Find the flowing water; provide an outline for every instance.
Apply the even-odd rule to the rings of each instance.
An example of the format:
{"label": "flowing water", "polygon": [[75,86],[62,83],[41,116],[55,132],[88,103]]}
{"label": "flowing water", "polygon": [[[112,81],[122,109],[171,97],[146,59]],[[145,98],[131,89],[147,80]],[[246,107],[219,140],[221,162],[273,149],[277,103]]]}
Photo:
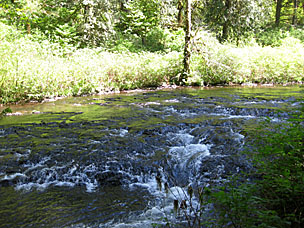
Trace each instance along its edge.
{"label": "flowing water", "polygon": [[192,185],[193,189],[203,186],[207,186],[211,183],[223,183],[230,175],[251,169],[250,164],[241,152],[260,121],[269,116],[271,125],[285,120],[291,111],[303,104],[304,88],[298,87],[226,87],[221,88],[190,88],[75,98],[69,98],[37,104],[31,104],[11,107],[14,113],[21,115],[5,116],[0,121],[0,227],[151,227],[155,224],[165,225],[165,220],[174,223],[183,223],[173,212],[173,202],[177,199],[180,203],[187,195],[187,188]]}

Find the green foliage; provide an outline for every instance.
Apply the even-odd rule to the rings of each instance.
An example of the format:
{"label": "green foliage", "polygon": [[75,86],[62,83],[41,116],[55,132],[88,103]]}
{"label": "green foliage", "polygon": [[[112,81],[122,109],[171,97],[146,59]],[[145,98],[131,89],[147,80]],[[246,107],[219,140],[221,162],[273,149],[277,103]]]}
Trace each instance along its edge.
{"label": "green foliage", "polygon": [[0,120],[1,118],[2,117],[8,114],[8,113],[12,113],[12,111],[10,107],[6,108],[0,112]]}
{"label": "green foliage", "polygon": [[184,48],[185,38],[185,33],[183,29],[177,29],[179,30],[168,31],[170,30],[165,30],[165,50],[168,51],[177,51],[182,52]]}
{"label": "green foliage", "polygon": [[304,224],[304,202],[301,200],[304,192],[304,158],[303,154],[304,142],[304,129],[303,125],[304,115],[304,106],[301,109],[294,113],[287,123],[282,124],[276,128],[276,131],[265,131],[261,138],[258,138],[259,144],[264,146],[258,146],[257,152],[253,154],[258,173],[262,179],[258,183],[262,188],[260,192],[261,196],[263,196],[263,202],[267,205],[267,209],[276,211],[279,216],[285,223],[289,224],[293,227],[299,227]]}
{"label": "green foliage", "polygon": [[[173,32],[167,33],[167,29],[176,29],[182,26],[182,18],[178,18],[183,12],[183,1],[173,0],[155,0],[151,1],[145,0],[68,0],[15,0],[1,0],[0,5],[0,20],[6,24],[13,25],[25,33],[32,34],[35,40],[42,41],[46,38],[53,42],[60,43],[63,47],[70,45],[78,47],[112,47],[116,44],[129,47],[132,42],[131,49],[153,51],[178,50],[167,46],[167,38]],[[258,43],[264,46],[268,45],[275,46],[280,45],[280,40],[289,36],[302,40],[304,36],[300,28],[269,28],[265,26],[275,19],[276,1],[264,0],[204,0],[200,1],[193,1],[193,28],[207,27],[218,35],[216,36],[222,43],[227,40],[239,44],[256,34]],[[296,12],[292,1],[284,0],[281,17],[281,24],[290,24],[295,15],[295,25],[303,24],[304,17],[303,8],[298,4]],[[127,40],[126,46],[121,39]]]}
{"label": "green foliage", "polygon": [[271,26],[266,28],[262,31],[260,32],[256,35],[256,39],[257,43],[263,46],[270,46],[274,47],[282,45],[282,40],[288,37],[292,37],[298,39],[303,43],[304,43],[304,30],[300,27],[295,27],[286,25],[286,26],[277,27]]}
{"label": "green foliage", "polygon": [[32,34],[36,37],[40,38],[42,34],[50,40],[61,44],[65,46],[70,44],[83,47],[88,46],[98,46],[102,44],[114,34],[114,20],[116,15],[117,5],[117,1],[99,0],[91,0],[93,1],[81,0],[72,1],[68,0],[48,0],[44,1],[36,0],[24,1],[26,0],[10,2],[12,1],[7,0],[0,4],[0,17],[2,21],[10,25],[15,25],[21,30],[25,31]]}
{"label": "green foliage", "polygon": [[204,85],[236,83],[280,83],[303,82],[304,73],[303,69],[304,63],[304,45],[298,40],[291,37],[281,40],[281,46],[277,47],[264,47],[258,46],[253,40],[252,44],[242,47],[236,47],[232,45],[221,45],[213,36],[201,30],[194,39],[194,44],[193,48],[196,53],[192,58],[192,74],[188,81],[189,84]]}
{"label": "green foliage", "polygon": [[32,25],[33,29],[37,29],[34,34],[41,32],[50,40],[54,42],[58,42],[64,46],[69,44],[73,44],[75,45],[81,41],[80,37],[81,35],[80,31],[81,15],[81,5],[76,1],[68,1],[62,0],[58,1],[50,0],[45,1],[41,1],[39,4],[40,9],[37,13],[37,19]]}
{"label": "green foliage", "polygon": [[142,40],[137,36],[128,34],[129,35],[118,33],[115,43],[111,43],[107,44],[107,48],[111,50],[111,51],[126,52],[130,51],[131,52],[139,53],[144,51],[153,52],[168,53],[173,51],[182,52],[184,45],[184,33],[183,29],[176,30],[163,29],[159,27],[155,27],[148,33],[145,39],[145,45],[142,44]]}
{"label": "green foliage", "polygon": [[[40,100],[46,97],[76,95],[98,93],[108,90],[131,89],[177,82],[182,71],[182,54],[184,39],[183,29],[175,31],[157,29],[147,35],[147,42],[152,44],[148,46],[142,46],[140,39],[135,36],[131,39],[123,36],[110,48],[113,53],[101,49],[77,49],[69,45],[50,42],[44,39],[44,35],[41,35],[39,42],[33,41],[33,37],[23,35],[8,25],[0,24],[0,88],[1,104],[23,100]],[[215,37],[205,31],[199,31],[193,40],[193,51],[191,67],[192,72],[187,83],[193,85],[206,85],[236,83],[278,83],[303,82],[304,56],[303,45],[299,40],[289,37],[281,41],[281,47],[261,47],[254,43],[250,46],[238,47],[220,44]],[[161,51],[161,53],[150,53],[142,51]]]}
{"label": "green foliage", "polygon": [[254,31],[263,26],[269,16],[270,10],[270,1],[256,0],[257,1],[247,0],[212,0],[210,1],[205,1],[201,7],[201,11],[204,16],[204,20],[208,27],[216,33],[218,38],[222,42],[229,40],[230,41],[238,41],[245,38],[252,36]]}
{"label": "green foliage", "polygon": [[[41,42],[35,42],[25,37],[18,38],[13,40],[1,34],[0,51],[0,103],[4,103],[17,102],[23,100],[40,100],[47,97],[79,95],[87,94],[100,93],[107,91],[142,88],[147,87],[154,87],[169,83],[177,75],[181,72],[181,60],[182,56],[177,52],[171,52],[167,54],[162,54],[143,52],[138,54],[129,52],[123,53],[111,53],[98,48],[94,49],[77,49],[70,47],[63,47],[58,44],[47,41]],[[12,31],[18,33],[11,28],[0,23],[0,31]]]}
{"label": "green foliage", "polygon": [[16,39],[18,39],[22,37],[22,34],[18,31],[12,27],[4,24],[0,22],[0,41],[12,42]]}
{"label": "green foliage", "polygon": [[255,208],[257,208],[257,203],[258,199],[253,197],[256,190],[255,185],[251,185],[245,184],[239,185],[237,179],[230,181],[226,186],[214,191],[209,199],[209,201],[213,203],[216,210],[216,215],[214,219],[219,227],[221,226],[230,224],[233,227],[254,227],[257,221],[253,213],[256,213]]}
{"label": "green foliage", "polygon": [[125,10],[121,12],[121,17],[120,21],[117,25],[118,30],[123,32],[131,34],[135,34],[142,39],[144,45],[145,44],[145,40],[148,33],[155,27],[159,25],[160,21],[160,2],[157,0],[129,0],[125,5]]}
{"label": "green foliage", "polygon": [[[282,0],[282,5],[280,19],[280,25],[281,23],[288,24],[293,24],[293,18],[295,15],[295,24],[293,25],[299,24],[303,25],[304,20],[304,16],[303,14],[304,10],[302,6],[303,2],[302,1],[302,4],[300,0],[297,0],[297,4],[296,11],[295,10],[294,0]],[[273,14],[276,14],[275,13],[277,0],[273,5]],[[275,20],[274,15],[273,16],[273,21]]]}
{"label": "green foliage", "polygon": [[[233,227],[302,227],[304,223],[304,203],[302,199],[304,190],[304,163],[303,148],[304,128],[303,124],[304,116],[304,109],[302,106],[301,110],[296,111],[287,123],[281,123],[273,129],[273,124],[269,122],[265,122],[258,131],[258,136],[253,143],[255,151],[249,151],[248,156],[252,161],[255,167],[255,172],[246,177],[251,179],[253,183],[246,182],[241,185],[242,180],[236,179],[229,183],[223,188],[212,193],[211,202],[214,202],[217,211],[216,217],[218,225],[226,225],[231,223]],[[268,128],[271,124],[271,129]]]}
{"label": "green foliage", "polygon": [[36,17],[35,13],[36,13],[38,9],[37,4],[38,4],[38,0],[25,1],[26,0],[15,1],[13,2],[9,0],[3,0],[5,1],[1,1],[0,6],[1,11],[0,16],[1,20],[10,24],[13,24],[19,28],[22,28],[26,30],[26,26],[28,25],[30,26],[32,22],[36,19]]}

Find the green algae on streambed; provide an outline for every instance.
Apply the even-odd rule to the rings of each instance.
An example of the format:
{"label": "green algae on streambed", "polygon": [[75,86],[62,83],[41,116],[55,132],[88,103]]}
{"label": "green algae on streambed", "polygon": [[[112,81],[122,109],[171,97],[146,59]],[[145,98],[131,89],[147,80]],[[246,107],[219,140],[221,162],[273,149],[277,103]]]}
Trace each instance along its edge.
{"label": "green algae on streambed", "polygon": [[[297,86],[290,86],[286,87],[282,86],[266,87],[223,87],[181,88],[174,90],[164,90],[128,93],[97,96],[73,97],[66,98],[42,103],[31,103],[23,105],[11,105],[10,107],[15,115],[8,116],[0,120],[2,125],[24,123],[39,123],[44,121],[53,122],[84,120],[104,120],[111,116],[115,116],[126,115],[133,110],[142,106],[156,106],[161,104],[169,106],[177,102],[173,99],[181,94],[185,94],[196,99],[204,99],[206,105],[211,104],[221,105],[222,103],[229,106],[243,108],[262,108],[277,109],[275,104],[266,102],[273,100],[281,102],[280,109],[284,104],[284,99],[293,103],[303,100],[303,87]],[[191,106],[193,103],[183,103],[184,106]],[[0,107],[0,112],[7,107]],[[168,93],[164,96],[162,95]]]}
{"label": "green algae on streambed", "polygon": [[[170,190],[175,193],[178,189],[184,190],[190,184],[194,189],[211,182],[220,184],[231,174],[251,170],[251,165],[240,152],[248,140],[256,135],[258,123],[269,117],[270,127],[281,121],[285,121],[295,110],[303,104],[304,88],[300,87],[224,87],[220,88],[184,88],[173,90],[163,90],[99,96],[74,97],[38,104],[30,104],[22,106],[10,106],[14,113],[20,113],[20,116],[4,116],[0,121],[0,224],[5,227],[28,226],[72,227],[114,227],[123,224],[132,224],[139,221],[138,228],[153,223],[170,214],[163,214],[164,208],[169,208],[164,213],[170,213],[173,197],[158,189],[155,178],[160,176],[162,181],[168,183]],[[131,225],[123,227],[135,227]]]}

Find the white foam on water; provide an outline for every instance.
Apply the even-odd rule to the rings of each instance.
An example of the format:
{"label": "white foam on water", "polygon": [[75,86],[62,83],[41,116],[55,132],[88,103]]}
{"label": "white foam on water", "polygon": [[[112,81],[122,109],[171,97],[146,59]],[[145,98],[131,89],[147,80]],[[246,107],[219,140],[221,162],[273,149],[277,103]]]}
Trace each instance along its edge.
{"label": "white foam on water", "polygon": [[193,135],[186,133],[182,131],[178,132],[180,133],[173,133],[171,132],[167,134],[167,136],[173,144],[175,143],[177,144],[182,143],[184,145],[190,144],[193,141],[194,137]]}
{"label": "white foam on water", "polygon": [[177,103],[181,102],[177,99],[168,99],[170,100],[165,100],[162,102],[169,103]]}
{"label": "white foam on water", "polygon": [[201,163],[200,161],[201,159],[202,158],[210,155],[210,145],[200,144],[188,144],[190,145],[183,146],[171,147],[168,153],[177,163],[181,168],[179,169],[187,169],[187,167],[191,164],[193,164],[195,169],[198,169]]}
{"label": "white foam on water", "polygon": [[250,115],[227,115],[227,117],[225,118],[220,118],[223,119],[240,119],[238,118],[247,119],[258,118],[258,117]]}
{"label": "white foam on water", "polygon": [[258,118],[257,116],[247,115],[232,115],[228,113],[230,112],[225,111],[227,112],[217,113],[207,113],[204,115],[209,116],[217,116],[222,118],[219,118],[223,120],[228,119],[247,119]]}
{"label": "white foam on water", "polygon": [[[187,192],[188,186],[183,187],[179,186],[172,186],[165,190],[165,183],[169,183],[166,176],[164,175],[159,176],[161,183],[156,182],[156,174],[143,178],[137,177],[138,182],[129,184],[129,188],[135,190],[137,188],[146,189],[156,200],[141,214],[133,218],[131,216],[126,223],[126,221],[118,223],[113,222],[108,223],[107,227],[153,227],[153,224],[165,225],[164,218],[173,224],[176,224],[179,214],[174,213],[174,201],[178,201],[179,207],[182,202],[185,202],[189,206],[185,209],[179,209],[180,214],[185,213],[190,216],[194,215],[196,209],[199,208],[199,201],[193,196],[192,200]],[[170,132],[167,135],[170,141],[173,145],[175,144],[178,146],[173,146],[169,149],[168,154],[173,162],[178,166],[180,170],[199,170],[202,158],[206,156],[210,156],[210,149],[212,145],[208,145],[200,143],[195,143],[195,137],[184,130],[182,130],[177,133]],[[189,180],[190,186],[195,177],[190,175]],[[159,170],[160,174],[164,174],[163,170]],[[191,208],[189,204],[191,200]],[[159,185],[159,184],[161,184],[161,189]]]}
{"label": "white foam on water", "polygon": [[162,105],[158,102],[147,102],[142,104],[145,106],[154,105]]}
{"label": "white foam on water", "polygon": [[[136,219],[134,217],[133,221],[127,222],[121,222],[114,224],[116,223],[111,222],[104,224],[103,224],[98,227],[107,228],[145,228],[151,228],[155,227],[156,222],[154,218],[149,219],[145,217],[146,218],[142,218],[142,215],[138,215]],[[164,222],[157,222],[158,225],[166,225],[166,223]],[[86,227],[85,225],[84,227]]]}
{"label": "white foam on water", "polygon": [[26,178],[27,176],[25,174],[21,173],[14,173],[16,174],[6,175],[0,180],[12,180],[16,178],[17,177],[22,177]]}
{"label": "white foam on water", "polygon": [[234,140],[239,143],[244,144],[244,141],[243,141],[245,137],[245,136],[239,133],[235,132],[231,129],[230,128],[230,132]]}
{"label": "white foam on water", "polygon": [[22,183],[16,185],[15,189],[18,190],[31,191],[29,190],[36,189],[42,191],[51,186],[59,186],[64,187],[62,186],[69,187],[74,187],[75,185],[76,184],[71,182],[65,181],[52,181],[48,182],[42,183],[31,182],[22,184]]}
{"label": "white foam on water", "polygon": [[[13,174],[16,175],[21,175],[25,177],[31,176],[33,180],[27,183],[23,183],[22,181],[18,182],[16,186],[16,190],[24,190],[28,191],[34,188],[39,190],[43,190],[51,186],[64,186],[73,187],[78,185],[82,185],[86,186],[86,192],[94,192],[98,187],[98,183],[96,179],[92,178],[93,175],[89,175],[97,172],[97,167],[93,164],[83,167],[81,167],[73,161],[65,165],[48,167],[45,164],[45,162],[51,159],[48,156],[43,159],[37,164],[28,164],[24,166],[29,168],[23,172],[26,174]],[[13,175],[9,178],[15,178]]]}
{"label": "white foam on water", "polygon": [[177,113],[178,112],[177,109],[176,109],[172,107],[166,107],[164,110],[164,112]]}
{"label": "white foam on water", "polygon": [[17,161],[21,160],[19,159],[25,157],[26,158],[31,154],[31,150],[29,149],[27,149],[27,151],[26,149],[24,154],[16,153],[14,154],[17,159]]}
{"label": "white foam on water", "polygon": [[111,129],[110,135],[115,136],[125,137],[129,132],[127,131],[129,130],[123,129],[113,129],[112,131]]}
{"label": "white foam on water", "polygon": [[[133,186],[146,187],[152,195],[154,195],[157,199],[153,207],[152,205],[139,215],[129,217],[128,221],[120,222],[114,222],[112,221],[101,227],[125,227],[129,228],[134,227],[154,227],[156,224],[161,225],[165,225],[168,221],[172,224],[176,224],[177,222],[181,222],[181,220],[178,220],[179,216],[185,213],[189,216],[193,216],[194,214],[198,212],[199,205],[198,200],[194,195],[190,201],[190,196],[187,192],[187,187],[181,188],[183,187],[175,186],[170,188],[166,191],[163,186],[162,190],[158,190],[158,185],[154,179],[150,179],[149,183],[143,184],[133,184]],[[174,203],[177,199],[179,208],[175,214]],[[186,202],[187,208],[181,210],[180,206],[182,202]],[[191,207],[189,202],[190,202],[191,200]]]}
{"label": "white foam on water", "polygon": [[4,137],[5,131],[6,130],[1,129],[0,132],[0,137]]}
{"label": "white foam on water", "polygon": [[30,167],[24,172],[26,173],[33,170],[38,168],[41,167],[45,166],[45,162],[49,161],[50,159],[51,161],[51,157],[47,157],[49,156],[42,158],[42,159],[39,163],[35,164],[32,164],[34,163],[24,165],[25,169],[26,167]]}
{"label": "white foam on water", "polygon": [[92,140],[88,143],[91,144],[101,144],[101,141],[98,141]]}
{"label": "white foam on water", "polygon": [[299,101],[301,102],[296,102],[291,104],[291,106],[302,106],[300,105],[304,104],[304,102]]}
{"label": "white foam on water", "polygon": [[120,129],[119,136],[124,137],[128,134],[128,130],[124,129]]}

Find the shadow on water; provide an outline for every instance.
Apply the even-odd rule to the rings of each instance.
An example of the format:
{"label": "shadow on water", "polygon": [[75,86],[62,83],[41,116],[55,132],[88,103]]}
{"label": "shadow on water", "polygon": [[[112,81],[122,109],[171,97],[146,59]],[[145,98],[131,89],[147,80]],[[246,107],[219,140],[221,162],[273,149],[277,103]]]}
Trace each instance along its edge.
{"label": "shadow on water", "polygon": [[68,226],[79,223],[93,224],[101,224],[111,220],[117,223],[119,219],[128,218],[131,210],[134,213],[139,212],[144,209],[148,201],[143,197],[138,198],[140,194],[146,194],[143,191],[139,192],[130,191],[119,186],[106,187],[99,191],[88,193],[83,188],[79,187],[70,188],[64,187],[51,187],[46,191],[35,190],[23,192],[19,192],[10,187],[0,189],[1,197],[1,227],[21,227],[26,226],[43,227],[59,227]]}
{"label": "shadow on water", "polygon": [[[304,88],[298,87],[248,88],[242,87],[222,88],[191,88],[76,98],[69,98],[38,104],[11,107],[14,113],[21,115],[3,117],[0,122],[0,227],[152,227],[153,223],[163,224],[163,217],[175,219],[173,215],[173,203],[190,184],[194,189],[213,182],[220,184],[230,175],[251,169],[251,165],[240,152],[253,135],[247,132],[256,128],[258,122],[270,116],[271,124],[283,121],[293,109],[303,103]],[[165,193],[165,186],[169,189],[169,193]],[[160,189],[160,183],[165,185]]]}

